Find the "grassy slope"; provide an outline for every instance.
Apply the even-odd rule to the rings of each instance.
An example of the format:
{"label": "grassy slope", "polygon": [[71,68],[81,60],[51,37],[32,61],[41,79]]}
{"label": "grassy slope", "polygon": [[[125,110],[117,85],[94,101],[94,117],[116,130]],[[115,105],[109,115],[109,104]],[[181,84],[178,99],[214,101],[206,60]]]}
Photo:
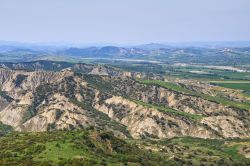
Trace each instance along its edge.
{"label": "grassy slope", "polygon": [[[203,150],[207,152],[208,154],[212,153],[226,157],[228,157],[239,162],[247,160],[242,155],[238,153],[240,146],[238,145],[242,142],[246,142],[249,144],[250,139],[244,140],[219,140],[205,139],[186,137],[182,137],[184,138],[176,138],[171,141],[180,144],[184,146],[188,146],[192,147],[193,150]],[[232,146],[230,144],[236,144]],[[239,141],[238,143],[236,142]]]}
{"label": "grassy slope", "polygon": [[250,91],[250,83],[234,83],[228,82],[224,81],[226,82],[215,82],[215,84],[223,87],[234,89],[238,89],[246,91]]}
{"label": "grassy slope", "polygon": [[1,145],[0,154],[0,165],[15,165],[19,164],[24,165],[48,165],[48,163],[55,165],[120,165],[123,163],[129,163],[135,165],[156,165],[160,162],[162,166],[172,162],[166,160],[160,155],[146,151],[140,150],[136,145],[128,143],[124,140],[114,137],[112,133],[106,132],[99,132],[91,130],[85,130],[83,131],[59,131],[40,133],[11,133],[0,139],[0,147]]}
{"label": "grassy slope", "polygon": [[243,103],[231,101],[227,99],[215,96],[211,96],[206,94],[204,94],[197,92],[192,91],[180,86],[176,84],[166,82],[155,80],[139,80],[140,83],[151,85],[157,85],[171,90],[179,92],[188,94],[197,96],[202,98],[208,100],[215,102],[218,102],[222,104],[227,106],[231,106],[236,107],[242,109],[250,109],[250,103]]}
{"label": "grassy slope", "polygon": [[[250,163],[250,160],[245,158],[240,154],[239,154],[237,149],[242,141],[250,143],[250,140],[224,140],[209,140],[185,137],[181,138],[176,138],[165,140],[131,140],[133,139],[124,140],[114,137],[112,133],[108,132],[101,132],[93,130],[80,130],[76,131],[59,131],[36,133],[18,133],[14,132],[0,138],[0,165],[85,165],[143,165],[147,166],[154,165],[188,165],[213,164],[215,165],[222,164],[226,165],[231,164],[235,164],[246,165]],[[145,147],[149,147],[159,150],[153,151],[149,150]],[[230,146],[236,142],[238,146]]]}
{"label": "grassy slope", "polygon": [[146,103],[142,101],[139,100],[129,99],[136,103],[140,105],[142,105],[150,108],[154,108],[160,111],[164,112],[168,112],[178,116],[183,116],[193,120],[198,120],[202,118],[203,117],[205,116],[203,115],[201,115],[188,113],[181,111],[175,110],[171,108],[166,108],[168,107],[152,104]]}

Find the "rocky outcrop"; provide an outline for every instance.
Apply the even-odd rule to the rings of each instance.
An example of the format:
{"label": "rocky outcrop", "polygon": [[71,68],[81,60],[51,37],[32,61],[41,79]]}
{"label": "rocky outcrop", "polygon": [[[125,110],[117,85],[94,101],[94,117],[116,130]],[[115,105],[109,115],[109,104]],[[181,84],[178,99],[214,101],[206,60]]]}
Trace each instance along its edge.
{"label": "rocky outcrop", "polygon": [[113,96],[105,101],[103,105],[96,105],[95,108],[103,112],[113,119],[127,126],[129,131],[134,138],[148,137],[155,138],[169,138],[177,136],[188,136],[206,138],[217,138],[216,134],[214,134],[212,130],[206,129],[203,125],[198,125],[189,120],[185,119],[182,117],[175,116],[175,117],[168,115],[167,113],[161,112],[155,109],[142,106],[121,97]]}
{"label": "rocky outcrop", "polygon": [[217,132],[222,133],[223,137],[227,138],[230,137],[249,137],[250,132],[248,126],[244,124],[244,122],[237,118],[232,116],[210,116],[212,117],[203,118],[201,122],[209,126],[214,130],[219,131]]}
{"label": "rocky outcrop", "polygon": [[16,127],[22,124],[22,120],[25,113],[28,108],[28,105],[20,105],[15,103],[11,103],[9,106],[4,109],[0,111],[0,121],[5,124],[9,125],[13,127]]}

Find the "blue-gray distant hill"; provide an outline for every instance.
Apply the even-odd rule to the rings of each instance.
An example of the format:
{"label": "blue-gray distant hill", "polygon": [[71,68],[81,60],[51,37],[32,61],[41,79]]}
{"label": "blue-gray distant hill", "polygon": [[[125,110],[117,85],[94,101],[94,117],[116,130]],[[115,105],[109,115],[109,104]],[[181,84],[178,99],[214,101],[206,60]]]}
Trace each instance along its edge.
{"label": "blue-gray distant hill", "polygon": [[36,45],[7,44],[0,43],[0,62],[22,62],[42,60],[64,61],[81,62],[87,59],[124,60],[137,60],[156,61],[166,63],[194,63],[198,64],[221,65],[241,65],[250,63],[250,42],[220,42],[208,43],[210,42],[196,43],[161,44],[155,43],[126,47],[111,46],[95,47],[97,46],[89,47],[77,47]]}

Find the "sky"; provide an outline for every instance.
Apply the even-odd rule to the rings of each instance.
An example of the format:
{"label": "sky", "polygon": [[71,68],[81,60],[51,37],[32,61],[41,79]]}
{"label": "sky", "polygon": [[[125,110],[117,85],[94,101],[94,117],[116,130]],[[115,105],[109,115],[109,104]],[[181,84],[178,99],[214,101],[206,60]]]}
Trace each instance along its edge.
{"label": "sky", "polygon": [[0,40],[5,41],[34,42],[50,42],[93,43],[111,43],[130,44],[180,42],[207,41],[250,41],[250,0],[0,0]]}

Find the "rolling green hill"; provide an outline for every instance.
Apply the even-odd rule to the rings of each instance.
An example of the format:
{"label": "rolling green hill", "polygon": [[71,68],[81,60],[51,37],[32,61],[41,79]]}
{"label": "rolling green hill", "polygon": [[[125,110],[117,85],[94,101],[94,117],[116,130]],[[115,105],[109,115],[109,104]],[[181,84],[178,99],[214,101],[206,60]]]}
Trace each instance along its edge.
{"label": "rolling green hill", "polygon": [[191,138],[190,137],[176,138],[158,141],[121,139],[114,136],[112,133],[103,131],[98,131],[91,129],[86,130],[64,131],[59,131],[35,133],[20,133],[12,132],[0,138],[0,157],[0,165],[40,165],[49,165],[53,166],[60,165],[70,166],[73,165],[79,166],[106,165],[122,165],[141,166],[156,165],[160,166],[169,165],[236,165],[246,165],[250,164],[250,160],[245,158],[241,152],[241,149],[250,144],[250,140],[215,140]]}

